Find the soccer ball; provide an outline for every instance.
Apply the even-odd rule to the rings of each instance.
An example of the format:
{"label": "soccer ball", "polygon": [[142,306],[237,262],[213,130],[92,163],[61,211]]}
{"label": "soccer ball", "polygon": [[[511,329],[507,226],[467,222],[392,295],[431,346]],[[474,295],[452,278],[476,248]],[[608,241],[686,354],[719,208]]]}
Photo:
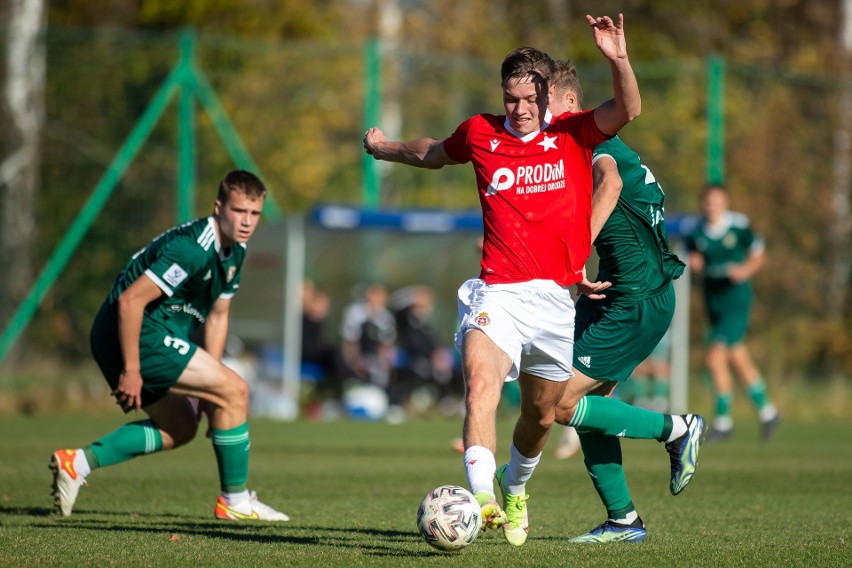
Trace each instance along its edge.
{"label": "soccer ball", "polygon": [[417,523],[419,531],[428,544],[441,551],[453,551],[462,549],[473,542],[479,534],[482,527],[481,508],[473,494],[463,487],[452,485],[442,485],[428,492],[420,504],[417,515]]}

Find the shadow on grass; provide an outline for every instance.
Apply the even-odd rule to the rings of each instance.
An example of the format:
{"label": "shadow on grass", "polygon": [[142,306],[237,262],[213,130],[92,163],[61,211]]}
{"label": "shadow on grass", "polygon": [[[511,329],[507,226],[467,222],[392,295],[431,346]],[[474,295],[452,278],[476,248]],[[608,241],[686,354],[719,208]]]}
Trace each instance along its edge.
{"label": "shadow on grass", "polygon": [[416,532],[373,528],[352,528],[337,526],[313,525],[301,525],[297,523],[257,522],[240,523],[215,520],[195,520],[183,515],[92,511],[80,510],[70,517],[62,517],[55,514],[52,508],[38,507],[0,507],[0,516],[30,517],[33,521],[24,523],[32,529],[51,530],[55,529],[119,533],[158,534],[170,539],[174,535],[184,538],[190,536],[228,540],[236,542],[275,545],[311,546],[350,550],[377,557],[422,558],[446,554],[428,547]]}

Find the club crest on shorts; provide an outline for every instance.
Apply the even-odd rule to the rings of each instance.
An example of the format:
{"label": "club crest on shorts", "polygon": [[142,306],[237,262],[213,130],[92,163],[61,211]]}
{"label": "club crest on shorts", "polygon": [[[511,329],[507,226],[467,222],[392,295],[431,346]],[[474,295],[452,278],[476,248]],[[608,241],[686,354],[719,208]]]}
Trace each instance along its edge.
{"label": "club crest on shorts", "polygon": [[480,326],[485,326],[490,324],[490,317],[485,311],[479,313],[475,319],[476,324]]}

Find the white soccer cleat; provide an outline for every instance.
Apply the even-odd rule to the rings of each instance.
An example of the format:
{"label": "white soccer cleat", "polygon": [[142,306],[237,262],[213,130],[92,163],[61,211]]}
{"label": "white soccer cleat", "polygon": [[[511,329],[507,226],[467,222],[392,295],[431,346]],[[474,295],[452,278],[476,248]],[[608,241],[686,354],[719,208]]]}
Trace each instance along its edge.
{"label": "white soccer cleat", "polygon": [[56,513],[65,516],[70,516],[72,512],[80,487],[86,484],[85,479],[78,474],[74,466],[74,461],[77,451],[72,449],[56,450],[52,455],[49,463],[49,467],[53,474],[52,494]]}
{"label": "white soccer cleat", "polygon": [[216,518],[224,520],[251,520],[274,521],[290,521],[289,516],[259,501],[254,490],[250,494],[251,513],[242,513],[231,508],[222,496],[220,496],[214,509],[214,514]]}

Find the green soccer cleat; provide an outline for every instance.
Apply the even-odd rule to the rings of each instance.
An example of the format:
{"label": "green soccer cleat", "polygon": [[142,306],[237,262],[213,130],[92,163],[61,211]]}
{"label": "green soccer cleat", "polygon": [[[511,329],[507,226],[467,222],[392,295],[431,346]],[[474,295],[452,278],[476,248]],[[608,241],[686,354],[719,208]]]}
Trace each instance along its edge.
{"label": "green soccer cleat", "polygon": [[520,546],[524,544],[527,539],[529,531],[529,524],[527,508],[527,501],[530,496],[526,494],[520,495],[511,495],[504,486],[504,482],[506,471],[508,464],[504,464],[497,470],[497,478],[503,497],[503,504],[507,520],[503,525],[503,531],[505,539],[513,546]]}
{"label": "green soccer cleat", "polygon": [[493,495],[485,492],[479,492],[474,495],[481,507],[482,531],[489,529],[496,529],[502,526],[506,521],[506,513],[503,511]]}
{"label": "green soccer cleat", "polygon": [[569,539],[568,543],[604,543],[625,542],[632,543],[641,542],[645,540],[647,536],[647,532],[643,523],[639,517],[634,522],[629,525],[625,525],[608,520],[593,529],[588,533]]}
{"label": "green soccer cleat", "polygon": [[664,445],[670,457],[671,469],[670,490],[673,495],[677,495],[685,489],[693,477],[698,463],[698,457],[700,446],[703,441],[707,427],[706,423],[701,416],[688,414],[682,416],[687,426],[687,432],[677,439]]}

